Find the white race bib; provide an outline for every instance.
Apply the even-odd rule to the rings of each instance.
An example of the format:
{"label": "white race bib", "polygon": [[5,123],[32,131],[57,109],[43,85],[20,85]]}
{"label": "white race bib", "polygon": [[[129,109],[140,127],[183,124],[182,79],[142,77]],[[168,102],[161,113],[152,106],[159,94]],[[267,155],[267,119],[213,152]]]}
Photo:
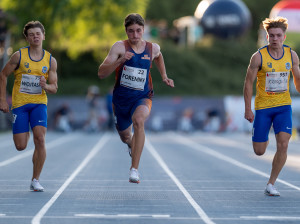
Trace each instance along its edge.
{"label": "white race bib", "polygon": [[283,92],[287,91],[288,84],[289,72],[267,72],[266,75],[266,82],[265,87],[266,92]]}
{"label": "white race bib", "polygon": [[120,81],[120,85],[130,88],[143,91],[145,86],[147,73],[147,69],[137,68],[124,65]]}
{"label": "white race bib", "polygon": [[20,86],[20,91],[21,93],[32,94],[42,94],[42,89],[40,85],[40,80],[41,76],[32,75],[26,74],[22,74],[22,78]]}

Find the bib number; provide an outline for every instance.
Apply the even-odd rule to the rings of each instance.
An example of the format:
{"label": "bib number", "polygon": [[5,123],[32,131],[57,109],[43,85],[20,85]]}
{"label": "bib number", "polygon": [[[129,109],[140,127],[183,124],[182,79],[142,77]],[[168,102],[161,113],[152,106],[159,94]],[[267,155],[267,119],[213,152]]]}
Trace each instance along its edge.
{"label": "bib number", "polygon": [[32,94],[42,94],[42,89],[40,85],[40,80],[41,76],[38,76],[26,74],[22,74],[22,78],[20,86],[20,91],[21,93]]}
{"label": "bib number", "polygon": [[267,72],[266,75],[266,83],[265,88],[266,86],[266,92],[285,92],[287,91],[288,83],[289,72]]}
{"label": "bib number", "polygon": [[124,65],[120,81],[120,85],[125,87],[134,89],[142,91],[144,90],[145,82],[146,84],[147,69],[137,68],[129,66]]}

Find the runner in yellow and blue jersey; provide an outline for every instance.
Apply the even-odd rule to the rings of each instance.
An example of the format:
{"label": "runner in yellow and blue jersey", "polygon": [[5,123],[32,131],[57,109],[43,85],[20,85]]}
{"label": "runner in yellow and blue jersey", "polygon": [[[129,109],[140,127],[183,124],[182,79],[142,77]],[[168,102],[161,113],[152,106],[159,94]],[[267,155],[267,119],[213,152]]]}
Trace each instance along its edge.
{"label": "runner in yellow and blue jersey", "polygon": [[[292,129],[292,116],[291,99],[289,89],[290,73],[292,72],[295,86],[297,91],[300,92],[300,80],[299,59],[297,54],[289,47],[283,44],[286,38],[286,32],[288,25],[286,18],[278,17],[274,19],[267,18],[262,22],[267,33],[268,45],[261,48],[252,56],[248,67],[244,85],[245,115],[245,119],[252,123],[254,120],[252,138],[254,152],[259,156],[264,154],[269,142],[268,137],[271,126],[273,127],[277,143],[277,150],[273,160],[271,174],[264,193],[270,196],[279,196],[280,194],[274,186],[276,180],[286,161],[288,145]],[[256,78],[256,86],[255,109],[255,117],[251,109],[251,100],[253,92],[253,84]]]}
{"label": "runner in yellow and blue jersey", "polygon": [[[174,81],[168,78],[162,54],[161,54],[159,45],[148,42],[142,39],[144,31],[144,19],[138,14],[129,14],[125,19],[124,25],[128,40],[116,42],[112,47],[109,53],[99,68],[98,73],[99,78],[103,79],[110,75],[115,69],[116,73],[116,81],[113,93],[113,105],[116,127],[122,141],[127,144],[131,151],[132,163],[130,169],[129,181],[135,183],[139,183],[138,167],[144,144],[145,138],[144,124],[150,113],[152,105],[153,88],[152,83],[152,79],[150,73],[150,69],[152,65],[152,61],[154,61],[161,75],[163,82],[170,87],[174,87]],[[134,134],[132,136],[132,126],[134,130]]]}
{"label": "runner in yellow and blue jersey", "polygon": [[42,44],[45,37],[45,31],[43,25],[37,21],[31,21],[25,25],[23,33],[30,46],[25,47],[14,53],[0,74],[0,110],[6,113],[9,112],[9,106],[6,100],[6,88],[7,78],[13,71],[15,78],[12,95],[13,132],[13,137],[16,148],[20,151],[24,150],[27,146],[30,134],[29,131],[29,123],[33,133],[35,148],[33,155],[33,174],[30,189],[36,191],[42,191],[45,189],[39,184],[39,179],[46,157],[45,138],[47,127],[47,98],[46,93],[56,93],[57,89],[57,63],[54,57],[47,51],[42,48]]}

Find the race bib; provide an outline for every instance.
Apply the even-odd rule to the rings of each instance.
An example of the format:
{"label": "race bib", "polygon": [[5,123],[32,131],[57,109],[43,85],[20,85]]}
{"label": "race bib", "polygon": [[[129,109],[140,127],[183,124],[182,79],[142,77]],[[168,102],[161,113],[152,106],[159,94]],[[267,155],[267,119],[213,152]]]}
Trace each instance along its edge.
{"label": "race bib", "polygon": [[288,85],[289,72],[267,72],[266,75],[266,81],[265,88],[266,92],[283,92],[287,91]]}
{"label": "race bib", "polygon": [[124,65],[120,81],[120,85],[121,85],[125,87],[143,91],[145,86],[147,73],[147,69],[137,68]]}
{"label": "race bib", "polygon": [[38,76],[26,74],[22,74],[22,78],[20,86],[20,91],[21,93],[32,94],[42,94],[42,89],[40,85],[40,80],[41,76]]}

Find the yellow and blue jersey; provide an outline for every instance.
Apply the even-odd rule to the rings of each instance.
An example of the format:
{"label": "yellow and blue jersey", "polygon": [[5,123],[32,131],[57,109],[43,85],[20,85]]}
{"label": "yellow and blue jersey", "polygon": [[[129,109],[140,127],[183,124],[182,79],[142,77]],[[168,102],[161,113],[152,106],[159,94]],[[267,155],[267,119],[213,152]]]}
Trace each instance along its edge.
{"label": "yellow and blue jersey", "polygon": [[44,54],[42,58],[38,61],[33,60],[30,55],[29,47],[24,47],[19,50],[20,54],[20,59],[19,64],[14,73],[15,78],[12,95],[12,109],[28,104],[43,104],[47,105],[47,99],[46,92],[40,87],[39,83],[41,76],[44,76],[46,80],[48,80],[48,76],[51,63],[51,55],[47,50],[43,50]]}
{"label": "yellow and blue jersey", "polygon": [[275,107],[287,105],[291,105],[291,99],[289,91],[290,74],[292,66],[292,58],[291,49],[288,45],[283,45],[283,53],[282,58],[276,59],[271,56],[267,45],[258,50],[261,56],[261,66],[257,74],[256,92],[255,103],[255,110],[257,110]]}

